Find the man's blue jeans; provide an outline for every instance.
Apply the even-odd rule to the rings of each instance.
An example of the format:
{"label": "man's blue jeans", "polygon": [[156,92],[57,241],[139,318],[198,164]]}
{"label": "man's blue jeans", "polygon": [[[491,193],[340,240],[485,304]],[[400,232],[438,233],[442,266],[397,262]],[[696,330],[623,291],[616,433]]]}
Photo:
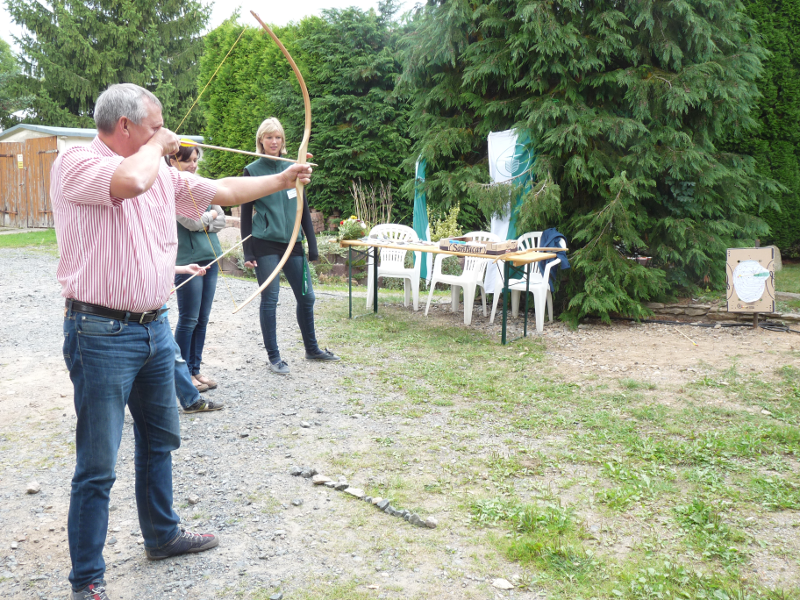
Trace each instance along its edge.
{"label": "man's blue jeans", "polygon": [[175,389],[176,395],[181,405],[184,409],[188,408],[200,400],[200,395],[193,383],[186,363],[182,356],[181,350],[177,343],[173,339],[173,344],[175,365],[174,366]]}
{"label": "man's blue jeans", "polygon": [[146,548],[161,548],[179,534],[179,518],[172,508],[173,498],[171,452],[180,446],[180,430],[174,383],[175,360],[171,333],[165,316],[145,325],[70,311],[65,315],[63,354],[74,388],[74,401],[77,417],[76,444],[76,466],[73,478],[68,520],[68,536],[72,567],[69,578],[74,590],[80,590],[91,582],[104,579],[105,565],[102,554],[107,534],[110,490],[115,480],[115,466],[123,428],[126,403],[134,422],[135,454],[135,493],[140,527]]}
{"label": "man's blue jeans", "polygon": [[[313,306],[315,302],[315,297],[309,276],[306,291],[303,295],[304,261],[304,256],[290,256],[283,268],[283,272],[293,290],[296,300],[296,310],[297,320],[307,354],[315,354],[319,352],[319,348],[315,335]],[[278,363],[281,359],[277,343],[276,328],[276,310],[280,288],[280,277],[276,276],[266,289],[261,293],[260,314],[260,322],[264,344],[267,351],[270,363]],[[257,258],[256,274],[260,286],[276,267],[281,257],[277,255],[268,255]]]}
{"label": "man's blue jeans", "polygon": [[[176,291],[179,314],[174,337],[192,376],[199,374],[206,334],[207,326],[214,298],[218,275],[219,265],[216,263],[210,267],[205,275],[195,277],[180,289]],[[175,286],[179,285],[192,276],[188,274],[175,275]]]}

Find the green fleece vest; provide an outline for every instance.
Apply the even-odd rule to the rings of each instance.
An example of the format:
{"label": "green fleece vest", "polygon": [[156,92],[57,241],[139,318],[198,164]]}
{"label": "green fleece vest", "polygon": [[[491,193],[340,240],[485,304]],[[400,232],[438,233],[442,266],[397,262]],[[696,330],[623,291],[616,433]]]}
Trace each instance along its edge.
{"label": "green fleece vest", "polygon": [[[220,244],[216,233],[209,233],[207,237],[203,230],[197,231],[191,231],[176,222],[178,242],[178,250],[176,260],[176,265],[182,266],[197,263],[201,263],[213,260],[222,254]],[[209,242],[209,238],[213,247],[213,251]]]}
{"label": "green fleece vest", "polygon": [[[283,190],[256,200],[254,204],[252,227],[252,235],[257,238],[271,242],[288,243],[290,239],[295,224],[297,205],[297,198],[289,196],[290,190]],[[250,176],[276,175],[284,171],[290,165],[288,163],[262,158],[250,163],[246,168]],[[302,228],[298,235],[298,240],[303,238]],[[293,196],[295,192],[291,190]]]}

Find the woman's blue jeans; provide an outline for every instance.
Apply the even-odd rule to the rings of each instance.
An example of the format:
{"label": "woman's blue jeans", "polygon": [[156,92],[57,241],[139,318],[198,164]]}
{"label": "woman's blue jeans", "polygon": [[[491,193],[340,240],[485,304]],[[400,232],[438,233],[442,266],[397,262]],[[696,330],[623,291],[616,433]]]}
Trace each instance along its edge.
{"label": "woman's blue jeans", "polygon": [[73,588],[78,590],[95,581],[104,579],[105,565],[102,554],[107,535],[110,491],[115,479],[115,467],[127,405],[134,422],[135,495],[140,526],[146,547],[152,549],[163,547],[178,535],[179,518],[172,509],[173,497],[171,452],[180,446],[180,430],[174,383],[175,362],[172,337],[165,315],[149,324],[116,320],[68,310],[64,320],[63,356],[74,387],[74,401],[77,418],[76,439],[76,465],[72,483],[68,520],[68,537],[72,568],[69,578]]}
{"label": "woman's blue jeans", "polygon": [[[192,376],[199,374],[207,327],[212,306],[218,277],[218,263],[214,263],[209,269],[205,275],[195,277],[176,292],[179,314],[174,336],[183,357]],[[175,286],[179,285],[192,276],[187,274],[182,274],[175,277]]]}
{"label": "woman's blue jeans", "polygon": [[[293,291],[296,299],[296,316],[303,340],[306,352],[314,355],[320,351],[315,335],[313,306],[315,302],[315,297],[309,276],[306,291],[303,295],[304,256],[290,256],[283,268],[283,272]],[[264,344],[268,354],[269,362],[275,364],[281,360],[277,342],[276,329],[276,310],[280,288],[280,277],[276,276],[273,280],[261,294],[260,313],[260,322]],[[257,257],[256,274],[260,286],[276,267],[281,257],[276,254]]]}
{"label": "woman's blue jeans", "polygon": [[[186,363],[182,356],[180,348],[173,338],[173,342],[175,366],[174,374],[175,382],[175,391],[180,404],[185,410],[200,400],[200,395],[193,383]],[[165,313],[165,319],[167,318]]]}

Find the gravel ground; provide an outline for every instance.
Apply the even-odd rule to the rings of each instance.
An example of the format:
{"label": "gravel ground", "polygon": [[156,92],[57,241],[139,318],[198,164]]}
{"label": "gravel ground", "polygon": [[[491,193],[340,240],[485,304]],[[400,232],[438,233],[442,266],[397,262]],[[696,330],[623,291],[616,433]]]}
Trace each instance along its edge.
{"label": "gravel ground", "polygon": [[[132,421],[128,415],[117,465],[117,481],[111,493],[111,516],[106,552],[108,590],[112,599],[141,598],[157,589],[168,597],[216,598],[233,596],[233,591],[270,596],[281,591],[302,588],[322,578],[356,571],[377,574],[353,548],[359,547],[358,534],[349,521],[367,514],[386,521],[387,527],[406,532],[415,528],[325,486],[314,487],[308,479],[288,475],[292,465],[313,466],[315,458],[333,442],[346,445],[353,435],[375,437],[398,429],[390,420],[378,423],[349,412],[334,384],[354,369],[345,363],[306,363],[294,315],[294,299],[288,288],[281,293],[278,317],[281,352],[294,371],[285,378],[267,372],[255,301],[234,317],[229,290],[240,301],[252,292],[254,283],[226,278],[218,287],[207,340],[204,371],[221,383],[203,396],[226,403],[225,411],[181,417],[183,446],[174,453],[174,487],[177,512],[193,531],[213,531],[221,536],[221,547],[203,554],[157,562],[146,561],[135,511]],[[65,527],[74,457],[75,421],[71,384],[60,352],[63,303],[55,273],[58,259],[45,253],[10,250],[0,251],[4,267],[0,296],[15,317],[0,322],[0,405],[3,414],[0,435],[0,598],[67,598],[69,562]],[[419,570],[393,549],[382,554],[382,580],[416,579]],[[34,479],[42,488],[37,494],[26,494],[26,486]],[[169,301],[173,327],[178,315],[174,298]],[[320,294],[318,303],[329,301],[332,296]]]}
{"label": "gravel ground", "polygon": [[[133,423],[127,418],[119,456],[106,551],[108,591],[111,599],[166,598],[313,598],[313,586],[357,583],[359,598],[544,598],[525,589],[502,592],[490,586],[496,576],[512,580],[519,567],[497,558],[444,495],[438,504],[423,508],[440,521],[436,530],[411,526],[341,492],[289,474],[293,466],[316,467],[335,480],[347,474],[356,488],[392,475],[374,470],[368,460],[377,440],[394,438],[397,462],[405,477],[434,482],[443,465],[460,455],[445,442],[437,454],[418,451],[414,440],[432,439],[447,431],[449,416],[446,408],[415,421],[371,410],[377,402],[403,398],[403,390],[375,390],[369,376],[346,360],[332,364],[306,363],[294,316],[294,301],[289,289],[282,291],[278,314],[280,350],[294,372],[285,378],[267,371],[255,302],[232,316],[231,293],[239,302],[253,291],[253,282],[220,279],[207,339],[204,372],[218,380],[221,386],[205,396],[226,403],[225,411],[181,417],[183,445],[174,455],[175,508],[191,530],[218,532],[221,547],[198,555],[157,562],[146,561],[133,502]],[[68,598],[66,519],[74,460],[74,417],[72,389],[60,350],[63,303],[55,273],[58,260],[50,253],[0,249],[3,266],[0,291],[7,312],[0,329],[0,598]],[[634,376],[648,382],[690,379],[699,360],[711,366],[727,364],[731,356],[742,355],[742,369],[768,371],[763,353],[794,350],[795,336],[738,330],[684,330],[698,345],[673,328],[658,326],[583,326],[574,332],[557,323],[545,327],[547,357],[568,381],[580,381],[588,372],[602,379]],[[468,426],[481,453],[506,451],[510,434],[495,431],[489,421]],[[356,404],[339,383],[347,376],[364,382]],[[431,317],[461,323],[462,313],[450,314],[447,304],[434,305]],[[496,333],[499,325],[489,327],[476,306],[473,327]],[[790,525],[777,523],[782,538],[800,544]],[[774,582],[796,581],[796,567]],[[318,294],[317,303],[338,301],[333,294]],[[25,493],[33,480],[41,487],[37,494]],[[170,303],[173,327],[178,317],[174,298]],[[326,345],[325,331],[318,331],[321,345]],[[362,457],[347,464],[346,456]]]}

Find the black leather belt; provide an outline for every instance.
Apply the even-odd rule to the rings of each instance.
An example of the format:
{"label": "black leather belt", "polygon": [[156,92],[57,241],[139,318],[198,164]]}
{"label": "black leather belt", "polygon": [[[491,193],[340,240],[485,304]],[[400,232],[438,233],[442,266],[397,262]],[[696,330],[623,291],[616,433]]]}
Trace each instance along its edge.
{"label": "black leather belt", "polygon": [[66,311],[75,311],[111,319],[124,321],[135,322],[141,324],[145,324],[153,322],[168,310],[161,308],[153,311],[149,311],[142,313],[135,313],[111,309],[103,306],[80,302],[72,299],[67,299],[65,305]]}

